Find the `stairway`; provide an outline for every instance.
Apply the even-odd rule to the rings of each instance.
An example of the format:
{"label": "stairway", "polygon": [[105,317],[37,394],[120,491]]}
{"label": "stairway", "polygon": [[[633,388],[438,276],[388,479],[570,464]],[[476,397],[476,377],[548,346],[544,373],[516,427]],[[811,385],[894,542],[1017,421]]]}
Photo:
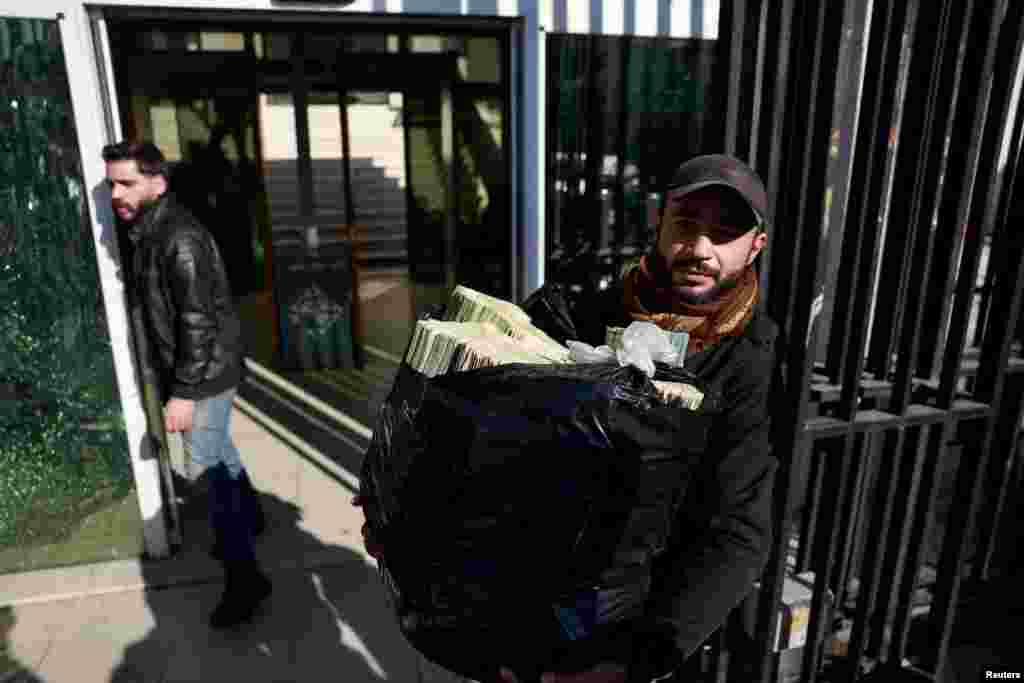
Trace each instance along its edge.
{"label": "stairway", "polygon": [[[408,257],[406,243],[407,234],[404,145],[401,125],[396,125],[396,111],[386,104],[361,103],[349,105],[350,154],[351,184],[354,202],[356,233],[356,261],[364,274],[405,274]],[[346,224],[344,171],[342,166],[340,136],[329,130],[311,130],[314,218],[326,226]],[[264,163],[264,174],[272,225],[284,227],[297,224],[300,211],[298,165],[295,159],[283,158],[279,156]]]}

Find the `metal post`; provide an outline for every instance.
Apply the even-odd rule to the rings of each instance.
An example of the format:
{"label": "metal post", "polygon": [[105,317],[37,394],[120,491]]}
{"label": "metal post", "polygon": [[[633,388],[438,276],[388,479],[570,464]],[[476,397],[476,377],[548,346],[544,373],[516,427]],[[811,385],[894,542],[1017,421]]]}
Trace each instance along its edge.
{"label": "metal post", "polygon": [[[791,493],[794,468],[791,459],[805,438],[802,434],[809,410],[809,382],[813,361],[811,351],[814,332],[815,306],[827,257],[821,237],[822,206],[835,85],[839,38],[843,24],[830,20],[846,8],[843,0],[799,5],[793,18],[794,38],[778,46],[790,50],[789,59],[805,64],[811,58],[811,68],[785,72],[788,93],[780,135],[778,169],[785,171],[785,181],[769,178],[776,201],[776,223],[787,225],[785,233],[778,231],[778,254],[797,255],[787,266],[800,275],[799,280],[771,290],[769,310],[789,335],[785,349],[790,410],[782,422],[775,445],[781,461],[775,503],[783,512],[774,521],[775,543],[765,577],[758,613],[759,680],[768,683],[774,666],[770,645],[771,627],[784,579],[784,561],[788,537],[785,520]],[[809,633],[809,664],[817,668],[824,631],[820,611],[823,604],[826,569],[815,589]],[[786,193],[777,191],[784,186]]]}

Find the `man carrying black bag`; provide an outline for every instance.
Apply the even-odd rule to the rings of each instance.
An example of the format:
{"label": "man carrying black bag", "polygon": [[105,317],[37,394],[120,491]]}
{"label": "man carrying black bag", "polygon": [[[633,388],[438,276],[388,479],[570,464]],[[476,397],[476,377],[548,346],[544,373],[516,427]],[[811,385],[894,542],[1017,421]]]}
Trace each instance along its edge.
{"label": "man carrying black bag", "polygon": [[[770,452],[768,403],[776,384],[774,379],[777,327],[759,308],[760,296],[755,260],[767,242],[768,202],[762,182],[750,168],[737,159],[720,154],[697,157],[680,166],[666,190],[656,242],[643,259],[614,286],[585,301],[571,302],[560,285],[548,283],[522,305],[534,324],[562,343],[575,339],[594,346],[607,344],[610,329],[625,328],[636,321],[651,322],[664,330],[689,333],[683,369],[692,373],[706,391],[719,397],[719,406],[709,427],[707,441],[686,483],[667,545],[654,559],[650,574],[651,582],[640,616],[618,624],[611,637],[601,640],[601,654],[576,674],[550,671],[542,676],[543,683],[641,683],[685,680],[685,662],[750,591],[766,563],[771,541],[772,492],[776,463]],[[388,554],[379,539],[367,538],[367,548],[377,556]],[[511,666],[500,673],[502,681],[516,682]],[[510,659],[517,643],[509,642]]]}

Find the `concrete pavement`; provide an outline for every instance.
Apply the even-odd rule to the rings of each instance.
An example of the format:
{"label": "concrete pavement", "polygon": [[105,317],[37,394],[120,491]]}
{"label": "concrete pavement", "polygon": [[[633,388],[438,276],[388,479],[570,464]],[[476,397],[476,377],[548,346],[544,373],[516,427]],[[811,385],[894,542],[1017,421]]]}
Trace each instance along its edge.
{"label": "concrete pavement", "polygon": [[399,681],[453,683],[457,679],[423,661],[406,642],[396,627],[374,564],[363,548],[359,531],[364,517],[352,504],[352,473],[335,473],[290,446],[236,407],[232,429],[268,516],[268,530],[257,542],[257,552],[274,583],[274,593],[253,623],[227,634],[209,630],[205,620],[222,592],[220,567],[206,554],[211,539],[203,508],[194,501],[185,508],[185,546],[176,557],[159,561],[122,561],[0,577],[0,644],[6,643],[8,667],[5,674],[0,651],[0,683],[26,682],[67,683],[169,683],[207,681],[233,681],[277,683],[333,680],[348,683]]}

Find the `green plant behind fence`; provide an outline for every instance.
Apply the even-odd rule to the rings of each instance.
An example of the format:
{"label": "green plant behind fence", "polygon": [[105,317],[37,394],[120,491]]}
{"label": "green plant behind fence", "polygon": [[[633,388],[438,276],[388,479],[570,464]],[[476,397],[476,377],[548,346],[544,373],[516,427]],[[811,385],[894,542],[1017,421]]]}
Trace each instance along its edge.
{"label": "green plant behind fence", "polygon": [[[4,303],[0,315],[0,550],[52,544],[69,538],[88,516],[130,495],[133,484],[92,237],[62,49],[56,21],[0,19],[0,298]],[[68,561],[89,561],[95,557],[75,557]],[[0,571],[10,569],[0,557]]]}

